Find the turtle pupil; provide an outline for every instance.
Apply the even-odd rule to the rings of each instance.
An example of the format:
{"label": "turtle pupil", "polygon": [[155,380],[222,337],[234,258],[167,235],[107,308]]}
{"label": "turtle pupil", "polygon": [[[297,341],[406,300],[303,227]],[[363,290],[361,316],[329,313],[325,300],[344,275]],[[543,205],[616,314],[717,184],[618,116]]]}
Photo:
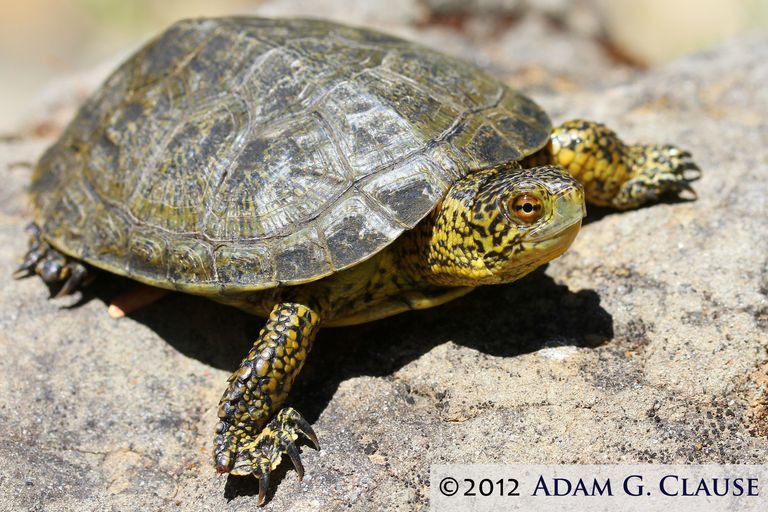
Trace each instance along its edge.
{"label": "turtle pupil", "polygon": [[510,206],[514,216],[518,219],[528,224],[534,222],[540,218],[542,207],[540,200],[532,194],[524,193],[514,198],[511,203]]}

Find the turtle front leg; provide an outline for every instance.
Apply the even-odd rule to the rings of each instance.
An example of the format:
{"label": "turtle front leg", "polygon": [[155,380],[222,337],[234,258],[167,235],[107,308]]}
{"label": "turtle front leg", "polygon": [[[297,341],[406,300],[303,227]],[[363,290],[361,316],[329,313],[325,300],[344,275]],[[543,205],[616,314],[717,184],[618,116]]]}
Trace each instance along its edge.
{"label": "turtle front leg", "polygon": [[685,191],[696,196],[689,183],[700,177],[700,170],[692,161],[691,154],[672,145],[627,145],[611,130],[599,123],[582,120],[571,120],[554,129],[547,148],[551,163],[561,165],[583,184],[587,201],[600,206],[610,206],[622,210],[637,207],[649,202],[653,202],[666,195],[676,196]]}
{"label": "turtle front leg", "polygon": [[288,455],[302,479],[303,468],[294,442],[301,433],[319,449],[317,438],[309,424],[291,407],[282,408],[294,380],[302,368],[319,328],[319,317],[313,310],[299,303],[284,302],[275,306],[248,355],[229,379],[229,385],[220,402],[218,412],[219,419],[214,437],[214,459],[217,470],[221,473],[229,472],[235,475],[252,474],[260,480],[259,505],[264,503],[269,483],[269,474],[280,464],[283,454]]}
{"label": "turtle front leg", "polygon": [[21,265],[16,270],[13,275],[17,279],[33,274],[37,274],[48,284],[64,282],[55,298],[61,297],[73,292],[86,282],[90,277],[88,269],[85,265],[78,261],[70,258],[55,249],[42,239],[40,228],[34,223],[30,223],[26,229],[30,237],[28,250]]}

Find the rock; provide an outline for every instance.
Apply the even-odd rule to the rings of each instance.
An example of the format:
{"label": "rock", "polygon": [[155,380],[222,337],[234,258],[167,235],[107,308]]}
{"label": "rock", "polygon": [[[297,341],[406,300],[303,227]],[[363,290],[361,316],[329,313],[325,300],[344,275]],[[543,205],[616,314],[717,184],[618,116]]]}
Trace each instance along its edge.
{"label": "rock", "polygon": [[602,40],[603,26],[594,6],[587,0],[554,0],[531,2],[520,0],[392,0],[387,2],[322,0],[269,0],[257,7],[253,13],[260,16],[305,16],[313,14],[345,23],[387,31],[461,57],[491,70],[496,74],[517,81],[516,85],[530,88],[563,91],[594,83],[599,74],[603,83],[625,79],[633,70],[630,62],[622,61]]}
{"label": "rock", "polygon": [[706,9],[696,2],[679,1],[672,3],[662,0],[636,0],[632,2],[618,2],[611,0],[589,0],[591,11],[598,13],[604,37],[610,40],[616,47],[642,61],[655,64],[666,63],[696,49],[710,48],[718,43],[741,34],[760,31],[765,34],[768,27],[768,10],[762,2],[723,0],[711,0],[706,3]]}
{"label": "rock", "polygon": [[[265,510],[427,509],[429,465],[444,462],[555,463],[645,462],[762,463],[768,459],[766,369],[768,301],[768,159],[766,119],[768,115],[768,45],[765,38],[737,42],[610,86],[594,73],[590,85],[573,83],[567,96],[555,87],[537,89],[535,96],[558,121],[581,115],[607,122],[629,140],[678,143],[692,151],[704,173],[695,202],[667,203],[624,213],[595,211],[569,253],[512,286],[488,287],[442,307],[357,327],[323,331],[294,391],[292,403],[312,422],[324,446],[320,452],[301,447],[307,475],[300,483],[286,462],[273,478],[273,495]],[[124,280],[103,275],[78,299],[46,300],[46,288],[38,278],[14,281],[9,277],[26,245],[23,228],[29,217],[24,194],[34,162],[59,128],[48,131],[21,130],[0,140],[0,429],[5,435],[0,447],[0,510],[254,510],[258,488],[255,480],[216,476],[211,464],[211,438],[218,400],[227,376],[247,351],[261,320],[196,297],[175,295],[117,322],[107,316],[105,302],[129,284]],[[498,56],[475,49],[493,67]],[[516,84],[527,81],[512,70],[508,78]],[[538,62],[552,61],[542,51]]]}
{"label": "rock", "polygon": [[372,2],[368,0],[351,0],[343,2],[336,0],[269,0],[260,5],[253,11],[256,15],[270,17],[281,17],[318,16],[349,24],[364,25],[381,28],[419,22],[424,21],[427,12],[422,4],[416,0],[390,0],[386,2]]}
{"label": "rock", "polygon": [[[431,19],[439,19],[459,21],[466,18],[477,18],[500,19],[511,23],[531,15],[536,16],[545,16],[562,29],[566,28],[581,34],[601,37],[606,29],[604,17],[601,13],[601,6],[596,4],[595,0],[422,0]],[[618,15],[615,24],[620,21]],[[629,15],[626,8],[624,14]]]}

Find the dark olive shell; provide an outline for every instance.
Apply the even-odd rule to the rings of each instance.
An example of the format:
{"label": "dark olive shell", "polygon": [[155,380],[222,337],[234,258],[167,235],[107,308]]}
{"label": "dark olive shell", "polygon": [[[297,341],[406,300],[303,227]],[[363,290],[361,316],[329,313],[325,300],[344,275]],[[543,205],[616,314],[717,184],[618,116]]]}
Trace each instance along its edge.
{"label": "dark olive shell", "polygon": [[236,18],[186,20],[175,24],[125,62],[85,104],[57,143],[46,152],[36,169],[32,187],[37,219],[45,236],[56,248],[101,268],[159,286],[206,294],[257,289],[312,281],[370,257],[420,221],[435,206],[453,182],[468,172],[523,158],[544,145],[550,132],[550,120],[536,104],[475,66],[403,40],[372,31],[317,20]]}

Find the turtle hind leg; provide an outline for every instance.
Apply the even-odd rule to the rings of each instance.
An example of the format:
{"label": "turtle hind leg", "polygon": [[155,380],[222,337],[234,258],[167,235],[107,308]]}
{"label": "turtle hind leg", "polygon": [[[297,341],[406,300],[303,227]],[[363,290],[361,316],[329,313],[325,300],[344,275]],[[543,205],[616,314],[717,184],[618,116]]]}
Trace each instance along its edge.
{"label": "turtle hind leg", "polygon": [[30,236],[29,248],[21,265],[13,272],[13,277],[17,279],[34,274],[39,275],[44,282],[51,285],[62,283],[61,287],[54,297],[58,298],[71,293],[87,282],[91,273],[84,264],[65,255],[55,249],[42,239],[40,228],[34,223],[30,223],[26,229]]}
{"label": "turtle hind leg", "polygon": [[220,402],[214,440],[214,463],[218,472],[254,476],[260,481],[259,506],[265,502],[270,473],[280,464],[283,455],[288,455],[301,478],[304,470],[295,442],[301,434],[318,447],[317,438],[308,423],[292,408],[283,406],[294,380],[303,366],[319,327],[319,316],[309,308],[298,303],[284,302],[275,306],[252,348],[237,370],[230,376],[228,386]]}
{"label": "turtle hind leg", "polygon": [[685,192],[697,197],[689,184],[700,177],[700,170],[693,162],[689,153],[671,145],[627,145],[611,130],[599,123],[582,120],[571,120],[553,130],[548,147],[552,163],[561,165],[583,184],[587,201],[600,206],[610,206],[622,210],[636,207],[659,200],[662,196],[679,196]]}

